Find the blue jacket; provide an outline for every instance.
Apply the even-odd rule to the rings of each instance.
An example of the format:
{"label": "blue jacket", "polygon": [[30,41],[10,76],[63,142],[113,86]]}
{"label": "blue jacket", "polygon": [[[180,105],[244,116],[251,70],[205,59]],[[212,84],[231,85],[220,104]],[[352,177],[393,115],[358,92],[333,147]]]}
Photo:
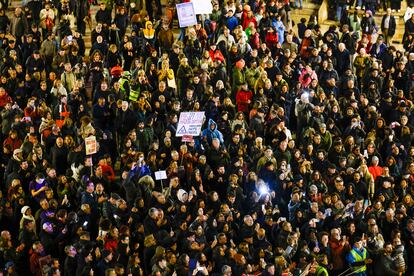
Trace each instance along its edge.
{"label": "blue jacket", "polygon": [[[361,256],[361,259],[365,261],[368,257],[368,253],[366,249],[364,248],[361,249],[363,250],[358,250],[354,245],[352,249],[353,250],[360,256]],[[354,263],[358,262],[361,260],[356,260],[352,252],[351,252],[346,255],[346,260],[350,265]],[[353,273],[353,275],[358,276],[366,276],[366,270],[357,273]],[[364,255],[365,253],[365,257],[364,259]],[[365,264],[364,266],[366,267]]]}
{"label": "blue jacket", "polygon": [[[377,43],[374,43],[371,48],[370,53],[371,55],[377,58],[381,58],[384,53],[387,49],[387,45],[383,43],[382,42],[379,46]],[[377,52],[378,50],[378,54]]]}
{"label": "blue jacket", "polygon": [[[220,142],[220,144],[223,144],[224,142],[223,135],[217,128],[217,124],[214,120],[210,119],[209,119],[207,128],[202,131],[202,138],[206,137],[207,139],[208,144],[211,145],[212,141],[214,138],[218,138]],[[211,130],[211,125],[214,124],[214,128],[212,129]]]}
{"label": "blue jacket", "polygon": [[227,26],[231,32],[232,31],[239,25],[239,23],[236,17],[232,16],[232,17],[227,18]]}

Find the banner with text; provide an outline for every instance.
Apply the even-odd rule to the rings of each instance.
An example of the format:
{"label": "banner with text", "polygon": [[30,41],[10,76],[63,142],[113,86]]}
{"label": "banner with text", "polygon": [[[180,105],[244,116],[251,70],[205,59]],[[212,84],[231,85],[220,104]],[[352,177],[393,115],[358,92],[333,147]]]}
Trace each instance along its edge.
{"label": "banner with text", "polygon": [[177,137],[181,137],[186,135],[189,136],[199,136],[201,131],[202,125],[204,121],[204,112],[181,112],[180,114],[176,135]]}
{"label": "banner with text", "polygon": [[194,8],[194,4],[191,2],[185,2],[187,3],[176,4],[177,15],[178,17],[179,22],[179,26],[182,28],[196,25],[197,22],[196,15]]}

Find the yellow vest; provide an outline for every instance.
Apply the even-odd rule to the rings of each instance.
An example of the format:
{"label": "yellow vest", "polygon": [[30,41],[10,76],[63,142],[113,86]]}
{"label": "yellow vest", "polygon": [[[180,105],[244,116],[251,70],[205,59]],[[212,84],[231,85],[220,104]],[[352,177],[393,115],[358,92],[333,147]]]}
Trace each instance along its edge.
{"label": "yellow vest", "polygon": [[139,97],[140,91],[135,90],[131,89],[130,90],[129,100],[133,102],[137,101],[138,97]]}
{"label": "yellow vest", "polygon": [[[363,249],[363,256],[359,255],[353,248],[350,252],[356,261],[356,262],[360,262],[365,261],[367,253],[366,249]],[[364,266],[354,267],[353,269],[355,274],[356,273],[365,272],[367,269],[366,265],[362,265]]]}
{"label": "yellow vest", "polygon": [[329,274],[326,268],[322,266],[318,266],[316,272],[316,274],[317,276],[322,275],[329,275]]}

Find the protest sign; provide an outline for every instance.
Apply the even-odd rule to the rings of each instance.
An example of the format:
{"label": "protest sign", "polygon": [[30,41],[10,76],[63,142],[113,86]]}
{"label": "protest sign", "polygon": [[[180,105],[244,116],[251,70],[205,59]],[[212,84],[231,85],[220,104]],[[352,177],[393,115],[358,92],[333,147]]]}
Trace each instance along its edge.
{"label": "protest sign", "polygon": [[194,10],[196,15],[201,14],[211,14],[213,10],[213,8],[212,4],[210,0],[191,0],[191,1],[194,5]]}
{"label": "protest sign", "polygon": [[204,119],[204,112],[181,112],[180,114],[176,135],[177,137],[181,137],[185,135],[192,136],[199,136]]}
{"label": "protest sign", "polygon": [[197,24],[196,14],[194,10],[194,4],[191,2],[185,2],[187,3],[176,4],[177,15],[178,17],[179,22],[179,26],[182,28],[195,25]]}
{"label": "protest sign", "polygon": [[85,145],[86,155],[91,155],[96,153],[97,151],[97,144],[96,137],[94,136],[90,136],[86,138],[85,139]]}

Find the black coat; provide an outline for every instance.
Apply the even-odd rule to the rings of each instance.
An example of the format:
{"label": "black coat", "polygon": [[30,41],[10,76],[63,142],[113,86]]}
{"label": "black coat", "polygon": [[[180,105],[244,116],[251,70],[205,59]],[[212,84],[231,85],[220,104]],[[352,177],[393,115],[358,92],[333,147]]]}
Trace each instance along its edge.
{"label": "black coat", "polygon": [[[393,36],[395,34],[396,28],[396,21],[394,16],[392,15],[391,14],[390,18],[388,30],[388,34],[389,36]],[[382,19],[381,26],[381,30],[384,32],[385,27],[384,29],[385,20],[387,16],[388,15],[384,15]]]}
{"label": "black coat", "polygon": [[389,256],[388,256],[381,254],[378,259],[375,263],[374,268],[375,275],[382,276],[386,276],[384,275],[391,276],[395,276],[399,275],[399,272],[398,272],[396,267],[395,267],[393,259]]}
{"label": "black coat", "polygon": [[64,276],[69,276],[76,275],[77,263],[76,257],[73,257],[67,256],[64,262]]}
{"label": "black coat", "polygon": [[137,117],[134,112],[130,109],[128,109],[125,111],[119,110],[116,119],[117,125],[116,123],[117,131],[122,135],[126,135],[136,126],[137,122]]}

